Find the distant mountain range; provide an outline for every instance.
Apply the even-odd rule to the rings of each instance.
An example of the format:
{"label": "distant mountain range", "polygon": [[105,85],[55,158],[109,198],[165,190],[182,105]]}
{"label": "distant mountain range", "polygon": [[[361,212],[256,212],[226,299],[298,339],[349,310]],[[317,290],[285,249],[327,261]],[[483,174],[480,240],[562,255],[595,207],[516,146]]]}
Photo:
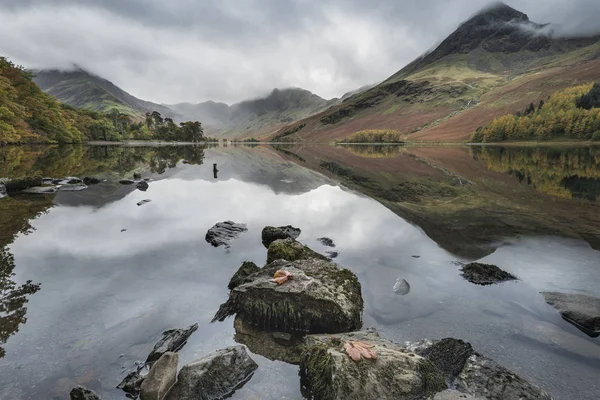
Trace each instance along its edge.
{"label": "distant mountain range", "polygon": [[146,112],[155,110],[178,121],[199,120],[211,135],[233,138],[272,138],[276,136],[295,141],[331,141],[341,139],[363,129],[396,130],[412,141],[467,141],[476,127],[485,125],[497,116],[523,109],[531,102],[537,102],[556,90],[579,83],[600,80],[600,37],[560,38],[552,35],[552,26],[534,23],[524,14],[502,3],[498,3],[481,11],[463,23],[432,51],[418,58],[378,85],[362,87],[337,99],[326,100],[306,90],[297,88],[275,89],[266,97],[248,100],[231,105],[209,101],[197,104],[183,103],[169,105],[152,103],[138,99],[106,80],[81,69],[69,71],[37,71],[34,80],[45,91],[72,106],[103,111],[116,108],[125,113],[140,116]]}

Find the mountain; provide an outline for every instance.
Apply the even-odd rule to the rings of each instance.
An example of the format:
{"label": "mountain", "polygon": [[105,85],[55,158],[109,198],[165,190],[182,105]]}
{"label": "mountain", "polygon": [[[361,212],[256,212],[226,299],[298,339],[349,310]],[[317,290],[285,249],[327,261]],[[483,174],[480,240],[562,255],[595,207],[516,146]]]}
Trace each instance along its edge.
{"label": "mountain", "polygon": [[600,79],[600,37],[558,37],[553,34],[551,24],[538,24],[529,20],[528,16],[502,3],[496,3],[474,15],[462,24],[432,51],[423,55],[378,85],[363,92],[356,94],[320,113],[282,128],[273,137],[292,132],[296,133],[284,135],[291,141],[320,141],[327,142],[344,138],[358,131],[368,129],[394,130],[404,135],[407,141],[467,141],[478,126],[486,126],[494,117],[524,109],[530,103],[545,99],[556,90],[577,84]]}
{"label": "mountain", "polygon": [[243,101],[229,106],[223,103],[217,103],[210,101],[197,104],[183,103],[168,106],[188,119],[199,120],[211,133],[230,138],[244,138],[254,136],[261,136],[275,132],[281,127],[324,110],[340,101],[339,99],[326,100],[306,90],[298,88],[289,88],[285,89],[274,89],[266,97]]}
{"label": "mountain", "polygon": [[168,107],[139,99],[126,92],[107,80],[80,68],[76,68],[70,71],[48,70],[34,71],[34,82],[44,91],[52,95],[62,102],[74,107],[105,112],[115,108],[123,113],[135,116],[140,116],[146,112],[158,111],[165,117],[176,118],[180,116]]}

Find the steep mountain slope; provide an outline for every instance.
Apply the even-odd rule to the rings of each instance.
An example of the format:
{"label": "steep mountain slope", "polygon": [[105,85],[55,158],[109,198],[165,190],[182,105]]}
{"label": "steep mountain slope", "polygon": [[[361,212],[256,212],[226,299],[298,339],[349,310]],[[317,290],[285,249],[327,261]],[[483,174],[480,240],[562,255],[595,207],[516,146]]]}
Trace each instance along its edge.
{"label": "steep mountain slope", "polygon": [[177,113],[165,106],[142,100],[131,95],[107,80],[79,68],[70,71],[48,70],[34,71],[34,82],[44,91],[54,96],[60,101],[74,107],[106,112],[113,108],[117,108],[120,112],[134,116],[140,116],[146,112],[158,111],[164,116],[174,118],[180,117]]}
{"label": "steep mountain slope", "polygon": [[599,37],[581,38],[558,38],[553,36],[549,25],[540,25],[530,21],[526,15],[501,2],[478,13],[462,24],[433,51],[420,57],[380,84],[362,93],[352,96],[341,103],[321,113],[281,129],[275,136],[301,128],[294,134],[288,136],[288,140],[327,141],[338,140],[363,129],[392,129],[404,134],[407,140],[466,141],[478,126],[488,123],[496,116],[522,109],[531,102],[546,97],[557,89],[588,80],[600,79],[600,70],[596,60],[600,55]]}
{"label": "steep mountain slope", "polygon": [[182,103],[168,106],[189,119],[199,120],[214,134],[229,138],[242,138],[273,133],[283,126],[324,110],[334,104],[338,103],[339,99],[326,100],[306,90],[298,88],[288,88],[286,89],[275,89],[266,97],[243,101],[229,106],[223,103],[217,103],[210,101],[197,104]]}

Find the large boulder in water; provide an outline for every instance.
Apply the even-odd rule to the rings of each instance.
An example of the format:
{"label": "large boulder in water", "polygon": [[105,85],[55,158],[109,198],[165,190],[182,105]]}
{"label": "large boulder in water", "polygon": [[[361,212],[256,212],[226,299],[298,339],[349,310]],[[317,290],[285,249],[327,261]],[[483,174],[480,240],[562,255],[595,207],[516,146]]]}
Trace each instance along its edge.
{"label": "large boulder in water", "polygon": [[[328,333],[344,332],[359,329],[362,324],[363,301],[361,291],[361,286],[355,274],[346,269],[342,269],[330,261],[314,258],[310,258],[290,262],[279,260],[269,264],[246,278],[247,283],[238,286],[231,290],[229,298],[220,308],[213,319],[222,321],[230,315],[237,314],[248,323],[265,328],[287,332]],[[273,282],[274,274],[281,270],[291,274],[290,279],[280,284]]]}
{"label": "large boulder in water", "polygon": [[247,231],[247,227],[246,224],[239,223],[235,223],[232,221],[224,221],[216,224],[207,231],[205,238],[206,241],[215,247],[223,246],[229,249],[230,245],[229,242],[238,237],[242,233]]}
{"label": "large boulder in water", "polygon": [[34,177],[29,177],[15,178],[8,181],[4,183],[7,193],[11,193],[18,192],[25,190],[32,187],[41,186],[42,184],[42,176],[32,176]]}
{"label": "large boulder in water", "polygon": [[444,376],[449,384],[460,392],[490,400],[551,400],[550,396],[546,393],[490,359],[479,354],[472,348],[470,344],[457,339],[448,338],[437,341],[431,342],[426,341],[419,345],[409,346],[414,349],[416,353],[431,361]]}
{"label": "large boulder in water", "polygon": [[320,254],[313,251],[312,249],[293,239],[288,238],[286,239],[280,239],[273,242],[269,245],[267,253],[267,263],[270,263],[276,260],[294,261],[303,259],[314,258],[328,260],[328,258]]}
{"label": "large boulder in water", "polygon": [[467,280],[472,283],[480,285],[489,285],[511,280],[517,280],[518,278],[494,265],[475,262],[462,266],[462,276]]}
{"label": "large boulder in water", "polygon": [[140,387],[141,391],[141,400],[162,400],[171,388],[176,382],[178,362],[178,353],[166,352],[153,364],[148,374],[144,379]]}
{"label": "large boulder in water", "polygon": [[175,385],[167,396],[167,400],[209,400],[226,398],[251,378],[258,365],[252,360],[243,346],[233,346],[215,352],[184,366],[179,373]]}
{"label": "large boulder in water", "polygon": [[92,391],[81,386],[76,386],[78,387],[73,388],[70,393],[70,399],[73,400],[101,400],[99,396],[95,393]]}
{"label": "large boulder in water", "polygon": [[262,242],[265,247],[268,248],[270,244],[276,240],[289,238],[293,239],[297,239],[301,232],[301,230],[290,225],[286,226],[275,227],[271,226],[266,226],[262,231]]}
{"label": "large boulder in water", "polygon": [[[432,362],[388,340],[381,338],[374,329],[361,332],[357,332],[334,335],[311,335],[306,337],[300,368],[301,383],[308,389],[312,398],[327,400],[339,400],[423,399],[447,388],[443,375],[438,371]],[[361,357],[355,362],[344,349],[357,343],[367,346],[376,356],[375,360]]]}
{"label": "large boulder in water", "polygon": [[565,320],[571,323],[590,336],[595,337],[600,336],[600,298],[579,294],[570,294],[555,292],[541,292],[547,303],[557,309]]}

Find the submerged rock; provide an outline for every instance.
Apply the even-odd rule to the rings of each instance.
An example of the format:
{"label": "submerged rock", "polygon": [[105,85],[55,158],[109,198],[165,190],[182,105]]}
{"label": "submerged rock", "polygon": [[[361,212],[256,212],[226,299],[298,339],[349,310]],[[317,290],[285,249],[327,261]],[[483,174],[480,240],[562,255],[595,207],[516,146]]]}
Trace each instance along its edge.
{"label": "submerged rock", "polygon": [[338,257],[339,253],[340,252],[334,251],[327,251],[326,254],[330,259],[334,259]]}
{"label": "submerged rock", "polygon": [[506,281],[517,280],[518,278],[494,265],[474,262],[463,266],[462,269],[462,276],[467,280],[472,283],[480,285],[489,285]]}
{"label": "submerged rock", "polygon": [[30,188],[42,185],[42,180],[41,176],[35,176],[31,177],[26,177],[11,179],[5,182],[4,184],[7,193],[11,193],[23,191]]}
{"label": "submerged rock", "polygon": [[[335,335],[311,335],[306,337],[300,367],[301,382],[308,390],[313,398],[327,400],[412,399],[426,398],[447,388],[443,375],[435,367],[432,362],[388,340],[381,338],[375,330]],[[344,345],[350,341],[361,342],[373,347],[369,350],[376,352],[376,359],[362,359],[358,361],[352,360],[344,349]]]}
{"label": "submerged rock", "polygon": [[196,323],[186,328],[168,330],[163,332],[163,336],[155,345],[145,361],[148,363],[158,360],[165,352],[176,352],[182,348],[187,343],[187,339],[198,329],[198,324]]}
{"label": "submerged rock", "polygon": [[399,278],[398,278],[395,283],[393,287],[393,291],[397,294],[400,295],[405,295],[409,293],[410,291],[410,285],[405,279]]}
{"label": "submerged rock", "polygon": [[[222,304],[213,321],[222,321],[229,316],[237,314],[245,321],[258,327],[287,332],[332,333],[350,331],[360,328],[362,324],[363,301],[360,284],[355,274],[346,269],[341,269],[335,264],[327,260],[310,258],[291,262],[279,260],[269,264],[247,278],[247,282],[233,289],[226,303]],[[293,275],[291,279],[280,285],[272,281],[277,270],[283,270]]]}
{"label": "submerged rock", "polygon": [[147,191],[148,187],[149,189],[149,184],[145,181],[141,181],[136,184],[136,188],[141,191]]}
{"label": "submerged rock", "polygon": [[280,239],[273,242],[269,245],[267,253],[267,264],[277,260],[295,261],[297,260],[311,258],[316,258],[324,260],[328,260],[328,258],[320,254],[313,251],[312,249],[293,239],[290,238],[286,239]]}
{"label": "submerged rock", "polygon": [[559,311],[562,316],[566,321],[571,323],[590,336],[595,337],[600,336],[600,298],[579,294],[571,294],[555,292],[542,292],[545,301]]}
{"label": "submerged rock", "polygon": [[99,396],[95,393],[92,391],[81,386],[76,386],[78,387],[73,388],[70,393],[70,399],[73,400],[101,400]]}
{"label": "submerged rock", "polygon": [[206,241],[215,247],[224,246],[229,249],[230,245],[229,242],[238,237],[242,233],[247,231],[247,227],[246,224],[239,223],[235,223],[231,221],[224,221],[216,224],[208,230],[205,239]]}
{"label": "submerged rock", "polygon": [[135,181],[133,180],[127,179],[123,179],[119,181],[120,184],[125,185],[131,185],[135,183]]}
{"label": "submerged rock", "polygon": [[36,187],[31,187],[27,189],[23,190],[23,193],[34,194],[49,194],[56,193],[59,189],[59,187],[55,186],[34,186]]}
{"label": "submerged rock", "polygon": [[175,383],[177,375],[178,359],[178,354],[173,352],[165,352],[152,366],[148,374],[143,381],[140,387],[141,393],[141,400],[162,400]]}
{"label": "submerged rock", "polygon": [[470,344],[457,339],[447,338],[437,341],[423,341],[412,346],[418,354],[429,360],[435,365],[437,370],[444,374],[449,385],[463,393],[489,400],[551,400],[550,396],[540,389],[521,378],[512,372],[474,351]]}
{"label": "submerged rock", "polygon": [[262,242],[265,247],[268,248],[270,244],[279,239],[285,239],[289,238],[293,239],[297,239],[301,233],[301,230],[290,225],[286,226],[275,227],[271,226],[266,226],[262,231]]}
{"label": "submerged rock", "polygon": [[99,179],[95,177],[84,177],[83,179],[83,183],[85,183],[87,185],[91,185],[98,184],[101,182],[100,179]]}
{"label": "submerged rock", "polygon": [[318,241],[323,245],[329,247],[335,247],[335,244],[333,240],[327,237],[320,237],[322,238],[317,238],[317,242]]}
{"label": "submerged rock", "polygon": [[64,184],[59,187],[58,188],[59,191],[80,191],[84,190],[88,188],[89,187],[83,184]]}
{"label": "submerged rock", "polygon": [[184,366],[179,373],[175,385],[167,396],[167,400],[208,400],[226,398],[248,381],[259,366],[252,360],[243,346],[234,346],[219,350],[200,359]]}
{"label": "submerged rock", "polygon": [[117,388],[124,391],[135,398],[139,395],[141,389],[140,389],[145,377],[149,371],[151,364],[141,363],[128,373],[125,377],[119,384]]}
{"label": "submerged rock", "polygon": [[149,199],[145,199],[140,201],[137,204],[137,206],[140,206],[150,202],[152,201]]}
{"label": "submerged rock", "polygon": [[228,285],[228,289],[231,290],[240,285],[248,282],[248,277],[254,273],[260,271],[261,268],[254,263],[250,261],[244,261],[238,270],[233,276],[230,281]]}

